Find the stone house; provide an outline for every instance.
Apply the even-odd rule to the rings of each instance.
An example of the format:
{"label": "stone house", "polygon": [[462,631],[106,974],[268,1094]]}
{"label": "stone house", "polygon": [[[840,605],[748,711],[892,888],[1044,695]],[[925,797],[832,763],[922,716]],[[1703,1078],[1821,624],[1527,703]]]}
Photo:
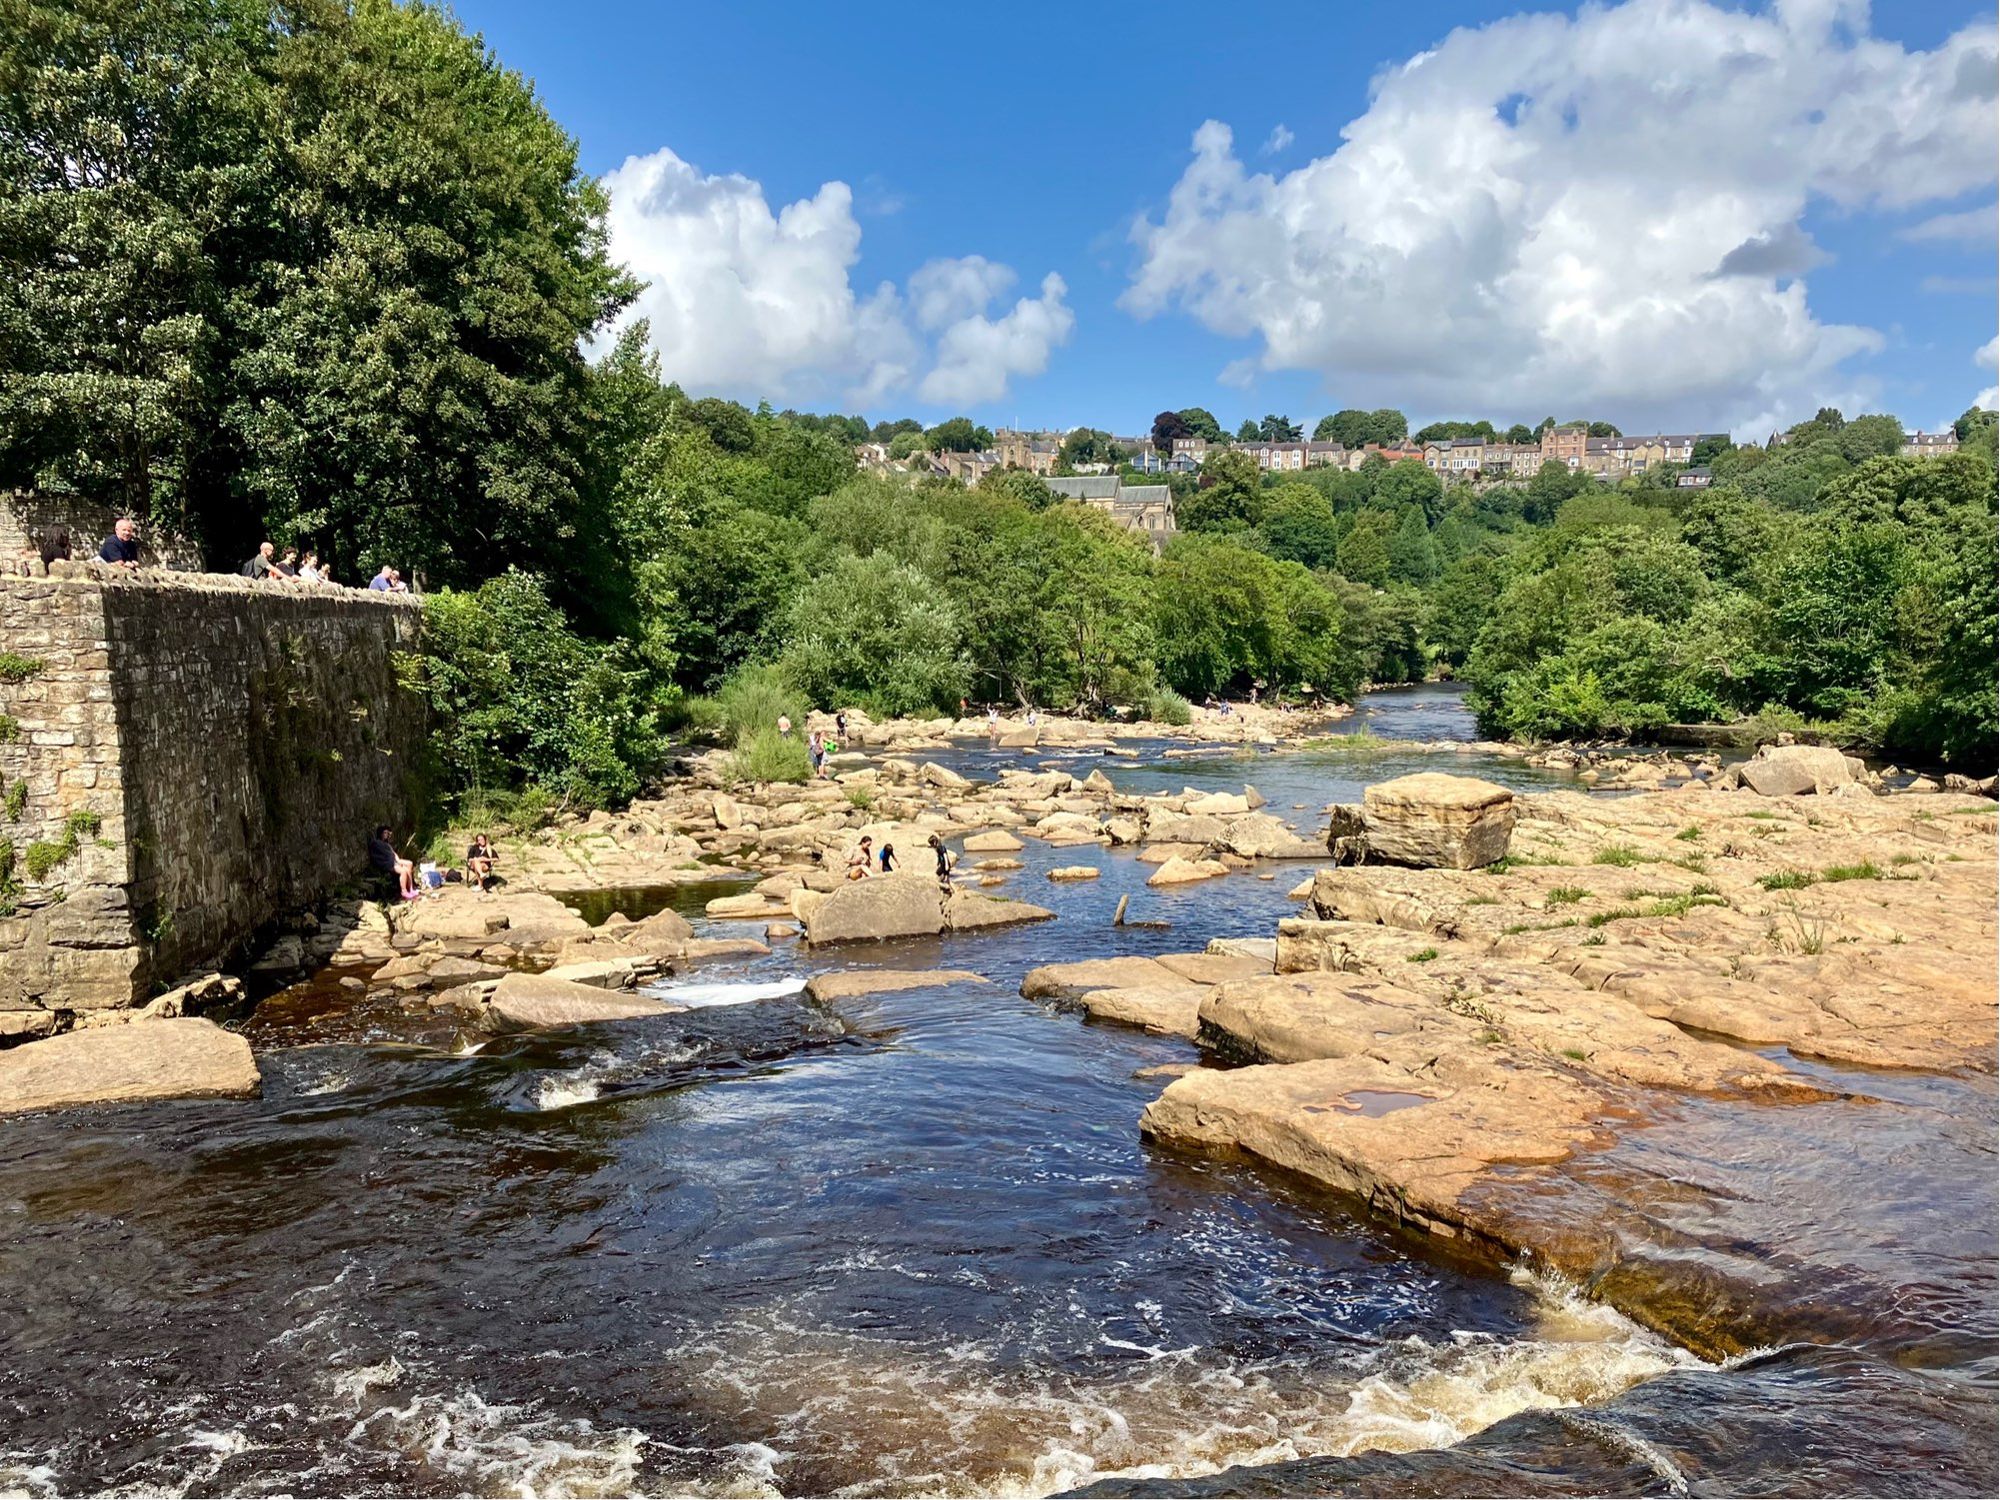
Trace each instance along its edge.
{"label": "stone house", "polygon": [[1051,489],[1066,499],[1078,501],[1106,513],[1128,529],[1146,536],[1156,551],[1177,531],[1172,492],[1168,485],[1125,485],[1118,475],[1055,477],[1047,481]]}
{"label": "stone house", "polygon": [[1957,452],[1959,444],[1955,429],[1948,428],[1940,432],[1929,433],[1919,430],[1913,433],[1905,433],[1900,451],[1902,456],[1921,457],[1934,457]]}

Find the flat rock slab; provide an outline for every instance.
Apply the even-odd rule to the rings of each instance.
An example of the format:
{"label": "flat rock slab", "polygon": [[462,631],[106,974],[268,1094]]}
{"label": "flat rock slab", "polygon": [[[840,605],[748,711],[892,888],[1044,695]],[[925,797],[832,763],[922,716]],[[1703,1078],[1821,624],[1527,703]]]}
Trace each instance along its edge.
{"label": "flat rock slab", "polygon": [[1003,831],[996,830],[969,836],[964,841],[963,847],[969,852],[982,853],[1009,853],[1021,851],[1025,846],[1023,841]]}
{"label": "flat rock slab", "polygon": [[[1467,1193],[1493,1166],[1504,1163],[1517,1168],[1558,1162],[1606,1139],[1594,1122],[1604,1103],[1598,1093],[1550,1070],[1500,1066],[1472,1058],[1435,1071],[1414,1072],[1363,1054],[1334,1059],[1193,1073],[1171,1085],[1143,1113],[1140,1129],[1149,1138],[1204,1152],[1241,1152],[1362,1198],[1379,1212],[1446,1238],[1469,1236],[1510,1252],[1556,1249],[1541,1242],[1531,1216],[1502,1205],[1502,1195]],[[1551,1255],[1554,1264],[1575,1263],[1569,1255]]]}
{"label": "flat rock slab", "polygon": [[1047,874],[1047,878],[1052,881],[1088,881],[1100,878],[1101,872],[1096,866],[1065,866],[1051,869]]}
{"label": "flat rock slab", "polygon": [[487,1006],[487,1021],[502,1028],[549,1029],[670,1014],[682,1009],[651,997],[610,991],[596,986],[541,975],[512,974],[497,982]]}
{"label": "flat rock slab", "polygon": [[1157,961],[1184,981],[1205,986],[1270,975],[1273,963],[1255,954],[1236,954],[1205,952],[1197,954],[1162,954]]}
{"label": "flat rock slab", "polygon": [[947,929],[953,932],[972,931],[1055,919],[1055,912],[1029,903],[979,895],[969,891],[953,890],[946,906]]}
{"label": "flat rock slab", "polygon": [[986,977],[970,971],[947,969],[928,970],[856,970],[816,975],[807,984],[807,992],[814,1000],[831,1001],[869,994],[928,988],[964,983],[991,983]]}
{"label": "flat rock slab", "polygon": [[1029,971],[1021,985],[1021,994],[1028,999],[1077,999],[1090,990],[1142,988],[1179,985],[1187,981],[1153,958],[1132,956],[1093,959],[1042,966]]}
{"label": "flat rock slab", "polygon": [[252,1098],[260,1092],[261,1076],[247,1041],[203,1018],[141,1020],[75,1032],[30,1042],[0,1053],[0,1114],[99,1103],[172,1098]]}
{"label": "flat rock slab", "polygon": [[1138,1027],[1157,1032],[1195,1038],[1202,1002],[1209,992],[1208,986],[1190,983],[1090,990],[1063,1004],[1083,1011],[1094,1019]]}

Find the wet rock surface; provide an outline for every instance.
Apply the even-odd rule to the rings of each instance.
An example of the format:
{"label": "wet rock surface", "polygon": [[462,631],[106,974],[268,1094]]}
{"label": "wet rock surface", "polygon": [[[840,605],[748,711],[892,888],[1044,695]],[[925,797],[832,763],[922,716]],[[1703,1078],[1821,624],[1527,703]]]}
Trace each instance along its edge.
{"label": "wet rock surface", "polygon": [[0,1052],[0,1115],[88,1104],[104,1104],[157,1099],[240,1098],[256,1095],[261,1077],[248,1042],[208,1020],[192,1018],[148,1019],[76,1031]]}

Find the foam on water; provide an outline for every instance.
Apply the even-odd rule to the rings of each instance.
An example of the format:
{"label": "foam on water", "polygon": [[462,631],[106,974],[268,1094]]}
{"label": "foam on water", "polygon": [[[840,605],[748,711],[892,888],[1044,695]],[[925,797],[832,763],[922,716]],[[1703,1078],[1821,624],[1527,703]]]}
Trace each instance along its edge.
{"label": "foam on water", "polygon": [[[1540,1314],[1533,1338],[1507,1339],[1467,1333],[1437,1343],[1415,1337],[1373,1347],[1345,1367],[1291,1360],[1242,1361],[1210,1350],[1154,1346],[1106,1336],[1107,1359],[1086,1368],[1053,1369],[975,1344],[926,1349],[792,1325],[780,1317],[740,1322],[683,1352],[724,1429],[764,1431],[780,1449],[813,1456],[809,1470],[762,1458],[755,1473],[720,1448],[665,1482],[703,1492],[736,1493],[763,1483],[849,1494],[1050,1494],[1109,1477],[1175,1478],[1295,1459],[1446,1447],[1518,1412],[1598,1404],[1651,1377],[1701,1363],[1605,1308],[1582,1302],[1566,1288],[1536,1285]],[[689,1450],[677,1450],[662,1467],[677,1469]]]}
{"label": "foam on water", "polygon": [[761,981],[671,981],[648,986],[647,993],[672,1003],[692,1008],[729,1006],[791,996],[804,991],[806,980],[803,976],[789,976],[781,979]]}

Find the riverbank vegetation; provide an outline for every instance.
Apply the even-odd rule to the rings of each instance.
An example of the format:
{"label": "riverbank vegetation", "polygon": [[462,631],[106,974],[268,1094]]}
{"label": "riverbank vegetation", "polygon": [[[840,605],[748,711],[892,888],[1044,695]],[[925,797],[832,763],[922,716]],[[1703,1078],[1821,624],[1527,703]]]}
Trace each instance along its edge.
{"label": "riverbank vegetation", "polygon": [[[622,802],[662,769],[674,733],[701,731],[733,747],[746,776],[801,755],[770,733],[776,708],[845,702],[888,714],[931,714],[973,701],[1186,720],[1189,700],[1250,691],[1348,698],[1363,685],[1462,675],[1489,730],[1521,737],[1597,735],[1754,714],[1921,756],[1989,758],[1995,726],[1993,417],[1968,412],[1957,457],[1903,460],[1900,421],[1823,412],[1772,448],[1714,446],[1712,489],[1678,489],[1673,465],[1610,486],[1552,463],[1524,483],[1447,486],[1415,460],[1265,477],[1245,454],[1212,450],[1199,477],[1173,476],[1180,532],[1161,548],[1021,471],[995,471],[976,486],[857,473],[855,443],[883,442],[893,456],[983,448],[993,435],[965,416],[933,424],[755,408],[683,392],[649,351],[643,324],[612,331],[637,288],[606,253],[603,194],[529,88],[440,10],[382,0],[302,0],[281,18],[251,0],[21,0],[0,127],[10,235],[0,247],[0,324],[33,334],[0,342],[0,485],[89,494],[194,537],[225,566],[265,536],[314,548],[351,582],[391,560],[429,585],[427,646],[411,681],[432,700],[444,790],[475,803],[533,787],[574,806]],[[1349,444],[1403,440],[1400,411],[1349,409],[1311,429]],[[1063,460],[1118,462],[1108,434],[1079,428]],[[1167,435],[1224,436],[1213,413],[1165,412]],[[1503,430],[1482,421],[1432,424],[1416,437]],[[1305,427],[1270,415],[1245,427],[1268,440]]]}

